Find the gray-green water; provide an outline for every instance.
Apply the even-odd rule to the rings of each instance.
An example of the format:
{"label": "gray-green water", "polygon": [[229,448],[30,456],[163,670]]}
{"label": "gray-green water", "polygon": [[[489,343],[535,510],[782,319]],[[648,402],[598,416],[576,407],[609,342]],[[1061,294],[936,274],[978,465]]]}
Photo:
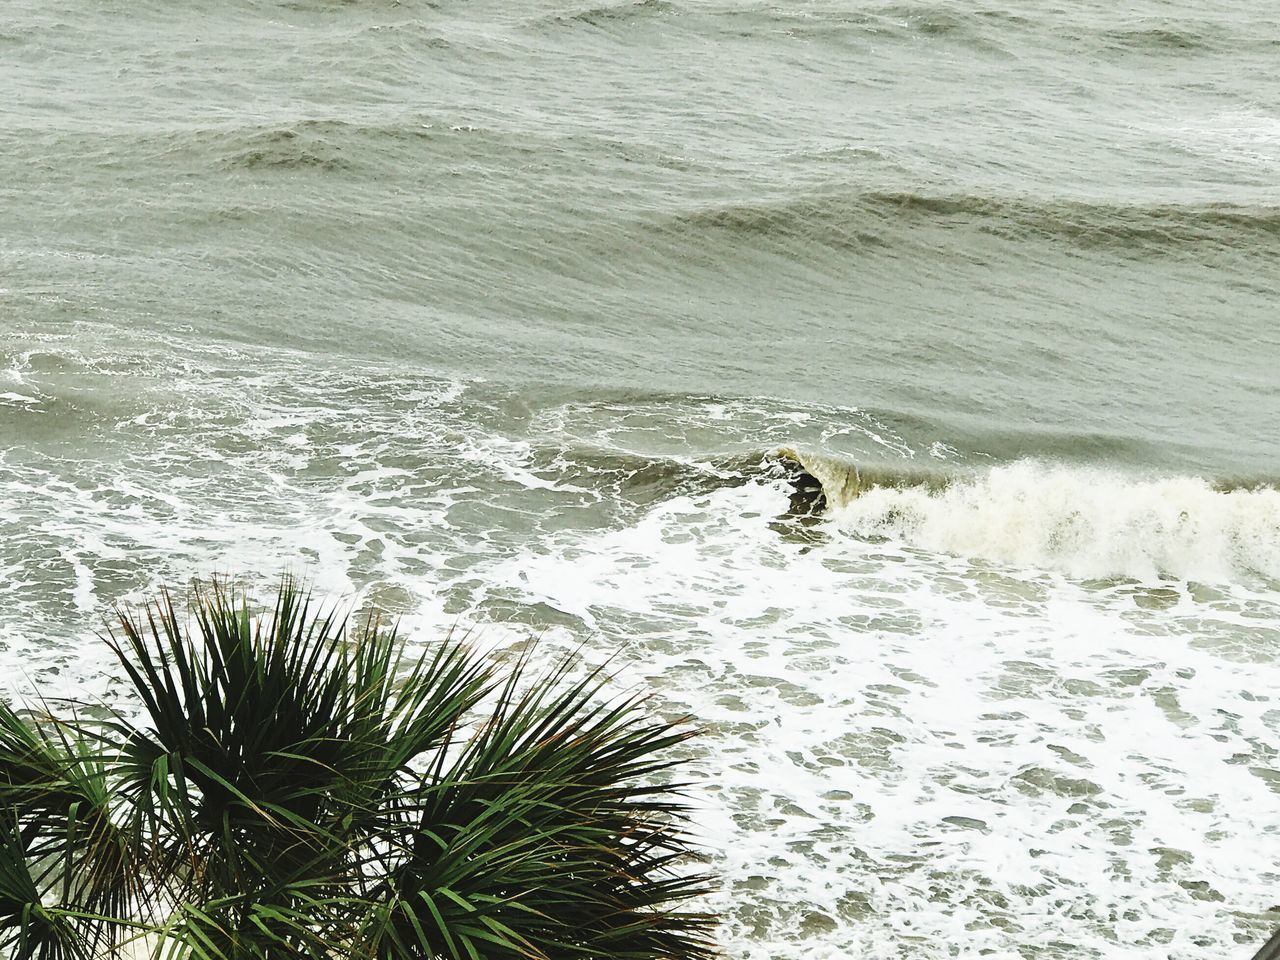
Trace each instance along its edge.
{"label": "gray-green water", "polygon": [[[1276,494],[1280,259],[1280,15],[1260,0],[1129,4],[764,2],[95,2],[8,0],[0,34],[0,655],[11,690],[30,682],[114,697],[93,633],[108,605],[164,582],[231,570],[261,584],[286,566],[337,592],[399,611],[422,640],[461,620],[501,645],[537,632],[595,658],[620,650],[628,676],[709,725],[693,760],[704,779],[702,827],[720,871],[728,957],[1241,957],[1278,919],[1280,494]],[[894,480],[815,521],[788,515],[792,486],[772,451],[795,447]],[[951,481],[917,490],[900,481],[922,475]]]}

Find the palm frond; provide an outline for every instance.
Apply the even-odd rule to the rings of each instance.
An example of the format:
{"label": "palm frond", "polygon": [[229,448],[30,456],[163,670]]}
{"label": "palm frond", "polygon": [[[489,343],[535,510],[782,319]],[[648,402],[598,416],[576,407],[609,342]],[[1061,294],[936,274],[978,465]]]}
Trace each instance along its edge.
{"label": "palm frond", "polygon": [[654,757],[688,738],[688,731],[642,719],[642,700],[599,702],[604,681],[598,673],[566,686],[566,666],[530,684],[522,693],[523,670],[514,671],[482,728],[460,752],[443,749],[418,788],[408,856],[393,870],[366,928],[373,955],[382,958],[604,957],[652,960],[710,956],[712,917],[674,906],[708,891],[708,878],[689,869],[695,859],[688,839],[677,824],[686,810],[678,798],[679,785],[654,783],[652,779],[675,762]]}
{"label": "palm frond", "polygon": [[6,823],[10,884],[30,882],[38,900],[51,930],[81,926],[95,939],[114,944],[127,934],[123,929],[107,923],[77,924],[75,915],[112,916],[123,914],[138,892],[130,844],[114,821],[109,780],[111,756],[102,752],[102,743],[76,719],[30,723],[6,704],[0,702],[0,806],[12,820]]}
{"label": "palm frond", "polygon": [[[414,759],[434,749],[490,688],[489,672],[459,643],[445,643],[428,655],[406,662],[394,631],[372,619],[354,630],[332,610],[318,610],[294,582],[284,581],[269,616],[252,618],[245,602],[218,585],[194,601],[194,630],[185,629],[169,594],[137,615],[122,614],[113,646],[138,693],[149,723],[147,730],[120,726],[116,733],[127,742],[121,767],[123,791],[135,813],[138,829],[154,837],[155,868],[180,881],[176,894],[183,900],[246,894],[287,912],[293,904],[271,892],[324,881],[335,894],[358,878],[365,862],[361,852],[382,829],[384,811],[404,791]],[[241,921],[250,923],[254,914],[246,904]]]}
{"label": "palm frond", "polygon": [[647,719],[642,699],[608,700],[600,671],[575,680],[569,662],[536,677],[528,654],[501,680],[497,667],[453,637],[418,655],[406,655],[396,633],[372,618],[355,626],[285,579],[271,609],[260,615],[220,583],[194,596],[187,617],[168,593],[134,613],[122,611],[110,642],[134,691],[143,722],[118,713],[100,721],[83,714],[35,722],[0,704],[0,951],[25,960],[74,960],[111,954],[125,938],[147,935],[167,960],[327,960],[339,956],[373,960],[573,960],[700,960],[710,956],[713,918],[683,905],[709,888],[682,826],[688,811],[670,771],[688,728]]}

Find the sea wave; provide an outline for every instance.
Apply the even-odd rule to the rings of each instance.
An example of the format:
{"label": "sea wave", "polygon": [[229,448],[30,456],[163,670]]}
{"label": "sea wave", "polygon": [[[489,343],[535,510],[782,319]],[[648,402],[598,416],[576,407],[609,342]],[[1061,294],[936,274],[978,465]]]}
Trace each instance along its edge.
{"label": "sea wave", "polygon": [[664,0],[631,0],[625,3],[595,5],[570,14],[556,14],[545,19],[558,25],[567,24],[584,24],[596,27],[603,27],[628,23],[637,19],[653,16],[672,13],[677,9],[675,4]]}
{"label": "sea wave", "polygon": [[965,228],[1006,239],[1063,241],[1078,247],[1158,252],[1197,242],[1237,247],[1275,243],[1280,236],[1280,206],[1227,203],[1181,204],[1124,204],[1048,198],[1013,197],[897,191],[845,191],[757,203],[718,205],[678,215],[673,227],[744,236],[762,236],[777,241],[805,241],[831,247],[863,248],[889,245],[895,229],[903,227]]}
{"label": "sea wave", "polygon": [[858,537],[899,541],[927,550],[1017,566],[1050,570],[1085,579],[1133,578],[1143,580],[1169,578],[1215,582],[1280,579],[1280,491],[1269,485],[1232,486],[1197,476],[1139,478],[1103,468],[1021,461],[966,475],[917,478],[907,471],[862,469],[834,458],[780,451],[820,484],[828,516],[836,527]]}
{"label": "sea wave", "polygon": [[574,445],[535,452],[529,467],[541,482],[576,485],[641,510],[680,498],[701,499],[743,485],[782,483],[790,501],[777,504],[783,531],[795,521],[865,540],[893,542],[933,553],[1064,575],[1078,579],[1190,580],[1204,582],[1268,583],[1280,580],[1280,489],[1268,478],[1195,476],[1190,474],[1151,475],[1097,465],[1026,459],[982,467],[973,462],[889,458],[867,461],[814,449],[783,447],[693,458],[648,456]]}
{"label": "sea wave", "polygon": [[1165,52],[1173,54],[1184,54],[1189,51],[1196,51],[1210,48],[1214,38],[1206,33],[1206,28],[1200,24],[1198,29],[1191,28],[1177,29],[1161,25],[1144,25],[1116,29],[1103,35],[1117,47],[1146,52]]}

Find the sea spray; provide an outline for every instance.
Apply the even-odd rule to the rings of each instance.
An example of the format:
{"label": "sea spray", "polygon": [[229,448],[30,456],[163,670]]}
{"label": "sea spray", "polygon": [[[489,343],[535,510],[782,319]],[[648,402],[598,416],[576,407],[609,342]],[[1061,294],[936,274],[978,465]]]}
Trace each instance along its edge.
{"label": "sea spray", "polygon": [[895,539],[923,549],[992,560],[1016,566],[1051,569],[1079,578],[1129,577],[1149,580],[1164,576],[1207,581],[1230,581],[1245,578],[1280,579],[1280,491],[1270,488],[1221,490],[1205,479],[1191,476],[1139,479],[1104,469],[1021,461],[942,485],[862,485],[851,498],[847,481],[833,490],[831,517],[840,528],[861,537]]}

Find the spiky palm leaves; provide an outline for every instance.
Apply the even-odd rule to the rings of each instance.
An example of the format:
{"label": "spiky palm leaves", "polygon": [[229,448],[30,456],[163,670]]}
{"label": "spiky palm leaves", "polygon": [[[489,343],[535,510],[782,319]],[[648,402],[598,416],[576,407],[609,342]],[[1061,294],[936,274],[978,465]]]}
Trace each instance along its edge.
{"label": "spiky palm leaves", "polygon": [[31,725],[0,702],[0,950],[7,948],[14,957],[37,957],[55,960],[90,955],[104,939],[105,929],[92,922],[95,914],[125,914],[133,877],[127,869],[128,846],[117,824],[112,820],[104,764],[94,755],[91,742],[73,730]]}
{"label": "spiky palm leaves", "polygon": [[139,616],[123,615],[111,642],[140,701],[144,723],[77,717],[31,720],[0,706],[0,955],[41,960],[105,956],[145,932],[152,951],[185,960],[516,958],[667,960],[708,957],[710,918],[679,906],[705,890],[705,878],[690,874],[677,787],[660,781],[683,730],[643,719],[637,700],[603,703],[598,674],[573,683],[566,668],[530,679],[522,660],[505,679],[459,642],[447,641],[422,659],[402,658],[394,633],[371,623],[359,630],[315,609],[293,583],[284,583],[271,616],[257,618],[220,586],[195,597],[189,632],[167,595]]}

